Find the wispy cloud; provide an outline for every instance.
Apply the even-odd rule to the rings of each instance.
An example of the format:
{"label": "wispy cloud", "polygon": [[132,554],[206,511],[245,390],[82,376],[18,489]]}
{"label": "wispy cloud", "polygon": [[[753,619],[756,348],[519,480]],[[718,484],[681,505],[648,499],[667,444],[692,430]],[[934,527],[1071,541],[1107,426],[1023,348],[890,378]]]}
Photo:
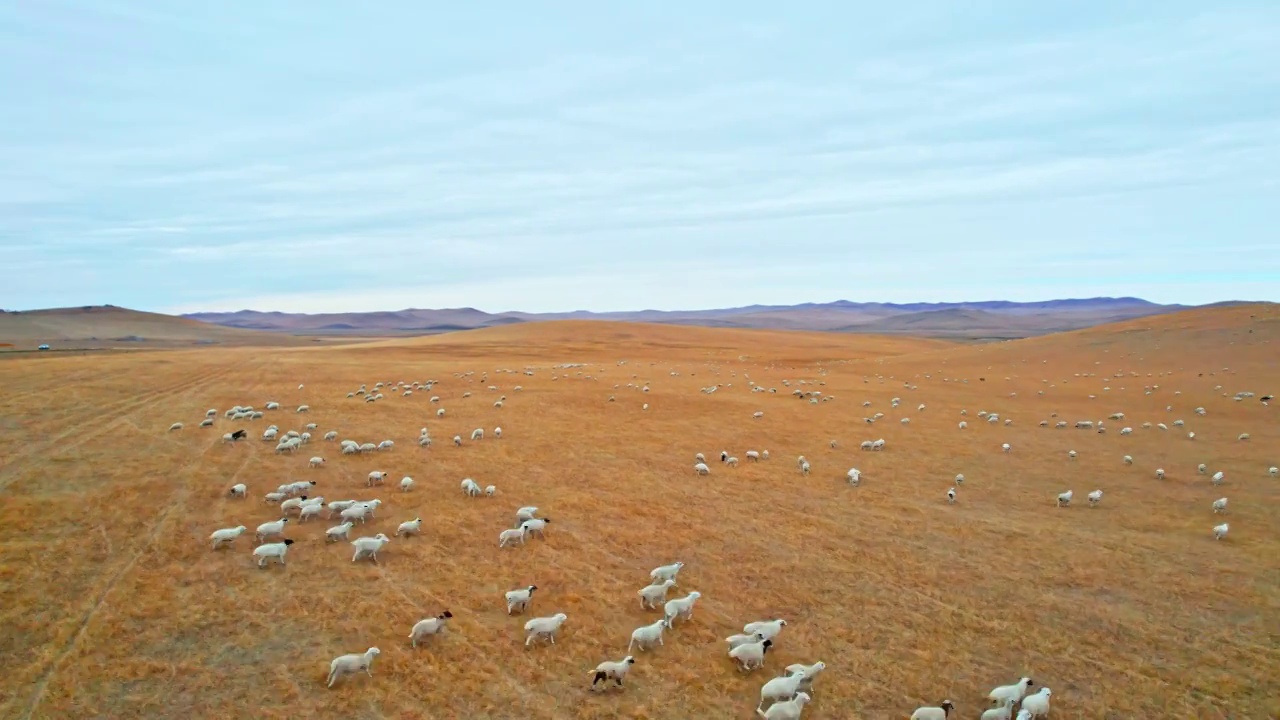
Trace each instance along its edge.
{"label": "wispy cloud", "polygon": [[[192,7],[98,0],[86,6],[52,3],[0,6],[0,265],[25,268],[0,287],[0,306],[25,307],[110,302],[144,308],[374,309],[378,307],[451,306],[534,310],[668,308],[830,299],[905,300],[1146,293],[1154,300],[1194,302],[1249,296],[1280,299],[1280,251],[1272,209],[1280,151],[1280,10],[1266,5],[1171,3],[1129,10],[1102,2],[1076,3],[1071,12],[1004,2],[989,22],[939,2],[896,13],[877,6],[756,14],[737,5],[702,6],[676,19],[627,8],[530,11],[514,3],[502,11],[456,8],[426,24],[417,5],[396,3],[365,13],[289,2],[230,15]],[[69,284],[60,269],[74,263],[95,268]],[[163,274],[167,282],[136,282],[142,272]]]}

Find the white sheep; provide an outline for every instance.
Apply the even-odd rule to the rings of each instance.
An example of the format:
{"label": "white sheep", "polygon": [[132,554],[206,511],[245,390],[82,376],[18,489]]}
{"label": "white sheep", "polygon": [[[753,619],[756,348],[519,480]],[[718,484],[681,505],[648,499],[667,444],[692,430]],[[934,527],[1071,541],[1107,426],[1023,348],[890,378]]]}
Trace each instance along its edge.
{"label": "white sheep", "polygon": [[291,539],[286,539],[280,542],[264,544],[260,545],[253,551],[253,555],[258,558],[258,567],[263,569],[269,559],[274,558],[283,566],[285,565],[285,557],[288,546],[293,544],[295,541]]}
{"label": "white sheep", "polygon": [[737,457],[730,456],[724,462],[730,467],[736,467],[739,461]]}
{"label": "white sheep", "polygon": [[962,430],[967,428],[967,422],[965,421],[960,421],[958,425],[958,428]]}
{"label": "white sheep", "polygon": [[921,707],[915,710],[911,716],[910,720],[946,720],[951,712],[954,708],[954,704],[949,700],[945,700],[937,706],[931,706]]}
{"label": "white sheep", "polygon": [[349,674],[353,674],[363,671],[371,677],[371,665],[374,658],[381,653],[378,647],[370,647],[364,654],[347,654],[334,658],[331,663],[326,686],[331,688],[338,679]]}
{"label": "white sheep", "polygon": [[322,437],[326,441],[331,441],[336,440],[338,435],[337,431],[329,431]]}
{"label": "white sheep", "polygon": [[709,467],[703,462],[697,462],[693,467],[695,471],[698,475],[709,475]]}
{"label": "white sheep", "polygon": [[316,517],[320,517],[320,513],[325,509],[323,502],[323,498],[316,498],[321,501],[315,503],[307,502],[300,506],[299,511],[299,522],[303,522],[309,518]]}
{"label": "white sheep", "polygon": [[1068,451],[1068,458],[1070,459],[1074,459],[1078,456],[1077,455],[1076,451],[1073,450],[1069,450],[1071,451]]}
{"label": "white sheep", "polygon": [[296,411],[296,413],[302,413],[309,412],[310,409],[309,406],[304,404],[299,406]]}
{"label": "white sheep", "polygon": [[506,546],[508,542],[513,542],[518,539],[522,546],[525,542],[526,533],[523,527],[503,530],[500,534],[500,548]]}
{"label": "white sheep", "polygon": [[358,538],[350,543],[355,549],[352,560],[353,563],[364,557],[369,557],[375,565],[377,562],[377,553],[383,546],[389,542],[389,538],[383,533],[380,533],[373,537],[364,537]]}
{"label": "white sheep", "polygon": [[1220,540],[1227,535],[1229,528],[1229,523],[1223,523],[1213,528],[1213,534],[1216,540]]}
{"label": "white sheep", "polygon": [[1270,476],[1275,477],[1280,476],[1280,468],[1273,466],[1269,468],[1268,472]]}
{"label": "white sheep", "polygon": [[594,690],[598,682],[605,681],[607,690],[607,679],[613,679],[618,687],[623,687],[623,679],[635,661],[633,656],[629,655],[620,661],[608,661],[600,663],[593,672],[593,678],[591,686]]}
{"label": "white sheep", "polygon": [[772,705],[767,711],[761,711],[758,707],[757,715],[768,720],[799,720],[803,706],[811,700],[810,695],[804,692],[799,692],[793,699]]}
{"label": "white sheep", "polygon": [[336,526],[326,529],[326,543],[334,542],[340,539],[344,540],[348,539],[348,531],[353,527],[353,523],[348,521]]}
{"label": "white sheep", "polygon": [[281,503],[280,507],[281,513],[287,515],[289,511],[300,509],[303,504],[308,498],[308,496],[302,496],[285,500]]}
{"label": "white sheep", "polygon": [[410,637],[412,647],[417,647],[418,641],[432,635],[440,634],[445,631],[448,619],[453,617],[452,613],[446,609],[438,616],[431,618],[427,618],[419,621],[412,627]]}
{"label": "white sheep", "polygon": [[682,598],[676,599],[668,601],[664,606],[664,620],[668,628],[673,627],[674,620],[679,617],[687,620],[691,619],[694,605],[701,596],[701,592],[694,591]]}
{"label": "white sheep", "polygon": [[1215,514],[1221,513],[1225,513],[1227,509],[1228,500],[1225,496],[1216,500],[1212,504],[1212,509]]}
{"label": "white sheep", "polygon": [[170,426],[169,431],[181,430],[185,425],[181,422],[175,422]]}
{"label": "white sheep", "polygon": [[1211,483],[1216,486],[1222,484],[1225,478],[1225,473],[1222,471],[1218,471],[1213,475],[1211,479]]}
{"label": "white sheep", "polygon": [[1133,460],[1132,456],[1126,455],[1123,458],[1123,460],[1124,464],[1128,465],[1132,465],[1133,464]]}
{"label": "white sheep", "polygon": [[375,484],[382,484],[386,477],[386,473],[382,471],[371,471],[367,477],[367,486],[371,487]]}
{"label": "white sheep", "polygon": [[748,461],[757,462],[760,460],[760,453],[754,450],[749,450],[744,454]]}
{"label": "white sheep", "polygon": [[849,484],[856,486],[860,484],[860,471],[856,468],[851,468],[846,474]]}
{"label": "white sheep", "polygon": [[399,525],[395,534],[397,537],[403,535],[416,535],[420,533],[421,527],[421,521],[420,516],[412,520],[404,522]]}
{"label": "white sheep", "polygon": [[1011,699],[1006,699],[1000,707],[992,708],[985,710],[981,716],[980,720],[1012,720],[1012,709],[1015,702]]}
{"label": "white sheep", "polygon": [[626,651],[631,652],[633,647],[638,647],[642,651],[656,643],[660,645],[664,645],[662,638],[664,630],[667,626],[665,617],[648,625],[642,626],[633,631]]}
{"label": "white sheep", "polygon": [[800,465],[800,470],[801,474],[806,476],[810,474],[810,465],[808,461],[803,461]]}
{"label": "white sheep", "polygon": [[234,497],[245,498],[247,493],[247,486],[242,483],[237,483],[229,488],[228,495]]}
{"label": "white sheep", "polygon": [[517,528],[526,520],[536,517],[539,508],[536,506],[526,506],[518,509],[517,512],[517,517],[515,525]]}
{"label": "white sheep", "polygon": [[1091,507],[1096,507],[1102,498],[1104,492],[1098,489],[1088,493],[1087,498],[1088,502]]}
{"label": "white sheep", "polygon": [[400,488],[402,492],[407,492],[414,486],[414,481],[412,477],[404,476],[400,482]]}
{"label": "white sheep", "polygon": [[550,617],[534,618],[525,623],[524,629],[528,634],[525,644],[527,648],[536,638],[546,637],[554,646],[555,642],[554,637],[567,618],[566,613],[559,613]]}
{"label": "white sheep", "polygon": [[532,596],[537,589],[537,585],[530,585],[525,588],[509,591],[505,593],[505,598],[507,605],[507,614],[510,615],[514,611],[522,612],[528,607],[531,602]]}
{"label": "white sheep", "polygon": [[232,542],[246,530],[245,526],[241,525],[234,528],[225,528],[214,531],[210,537],[212,544],[212,549],[216,550],[221,546]]}
{"label": "white sheep", "polygon": [[954,486],[948,490],[947,494],[947,498],[948,504],[954,504],[956,501],[957,492]]}
{"label": "white sheep", "polygon": [[213,418],[207,418],[200,422],[200,427],[211,427],[214,423]]}
{"label": "white sheep", "polygon": [[261,541],[271,535],[278,535],[283,533],[284,528],[288,521],[288,518],[281,518],[280,520],[264,523],[258,526],[256,533],[257,540]]}
{"label": "white sheep", "polygon": [[325,462],[324,458],[317,456],[310,458],[309,465],[312,468],[321,467]]}
{"label": "white sheep", "polygon": [[538,537],[545,539],[545,528],[547,523],[551,522],[550,518],[532,518],[523,522],[520,527],[528,534],[536,533]]}
{"label": "white sheep", "polygon": [[761,689],[761,696],[757,708],[757,712],[761,709],[766,701],[778,702],[791,699],[797,695],[805,678],[805,674],[799,671],[795,672],[788,670],[786,675],[770,679]]}
{"label": "white sheep", "polygon": [[484,436],[484,428],[476,428],[471,434],[471,440],[474,441],[482,440]]}
{"label": "white sheep", "polygon": [[746,624],[743,629],[743,633],[758,634],[762,635],[766,639],[772,639],[776,637],[787,624],[786,620],[778,617],[777,619],[765,621],[758,621]]}
{"label": "white sheep", "polygon": [[730,650],[747,643],[757,642],[761,642],[767,638],[758,633],[752,633],[748,634],[744,633],[742,634],[736,634],[725,638]]}
{"label": "white sheep", "polygon": [[1155,473],[1157,479],[1163,479],[1165,476],[1165,472],[1162,468],[1158,468]]}
{"label": "white sheep", "polygon": [[811,687],[819,674],[826,668],[825,662],[819,661],[811,665],[797,664],[790,665],[785,668],[787,672],[794,673],[801,673],[803,676],[800,689],[805,690]]}
{"label": "white sheep", "polygon": [[1003,444],[1002,445],[1002,451],[1005,453],[1009,453],[1011,452],[1011,448],[1010,444],[1006,443],[1005,443]]}
{"label": "white sheep", "polygon": [[1032,679],[1028,677],[1023,677],[1015,684],[995,687],[986,697],[997,704],[1010,700],[1014,702],[1020,702],[1029,689],[1034,683]]}
{"label": "white sheep", "polygon": [[741,644],[729,650],[728,655],[740,663],[739,671],[749,671],[763,665],[764,657],[768,650],[773,644],[773,640],[763,639],[758,641]]}
{"label": "white sheep", "polygon": [[642,608],[656,608],[658,604],[666,602],[666,595],[669,588],[676,586],[676,581],[673,579],[667,579],[647,586],[638,591]]}
{"label": "white sheep", "polygon": [[1069,505],[1073,496],[1073,491],[1071,490],[1058,494],[1056,504],[1059,507],[1063,507]]}
{"label": "white sheep", "polygon": [[1032,719],[1039,717],[1048,715],[1050,708],[1050,697],[1052,693],[1051,689],[1047,687],[1041,687],[1037,693],[1028,696],[1023,699],[1021,705],[1021,713],[1028,713],[1028,717]]}
{"label": "white sheep", "polygon": [[669,579],[674,580],[685,564],[681,560],[671,564],[657,567],[650,571],[650,575],[651,579],[656,582],[661,582]]}

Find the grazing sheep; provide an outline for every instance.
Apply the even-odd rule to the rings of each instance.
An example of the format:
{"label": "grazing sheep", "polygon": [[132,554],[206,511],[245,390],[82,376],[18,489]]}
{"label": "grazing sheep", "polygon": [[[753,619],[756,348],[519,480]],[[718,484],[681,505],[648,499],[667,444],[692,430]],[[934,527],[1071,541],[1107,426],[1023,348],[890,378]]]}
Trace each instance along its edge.
{"label": "grazing sheep", "polygon": [[200,427],[211,427],[214,423],[213,418],[207,418],[200,422]]}
{"label": "grazing sheep", "polygon": [[526,533],[523,527],[520,528],[503,530],[500,534],[500,548],[506,546],[508,542],[513,542],[518,539],[522,546],[525,542]]}
{"label": "grazing sheep", "polygon": [[412,488],[414,484],[414,480],[408,476],[404,476],[400,482],[400,489],[404,492],[408,492]]}
{"label": "grazing sheep", "polygon": [[326,441],[331,441],[336,440],[338,435],[337,431],[329,431],[322,437]]}
{"label": "grazing sheep", "polygon": [[803,461],[800,466],[800,470],[801,474],[806,476],[810,474],[810,465],[807,461]]}
{"label": "grazing sheep", "polygon": [[778,702],[791,699],[796,696],[805,677],[804,672],[793,672],[789,670],[785,675],[771,679],[761,688],[761,696],[756,710],[761,709],[766,701]]}
{"label": "grazing sheep", "polygon": [[1074,459],[1078,456],[1077,455],[1076,451],[1073,450],[1069,450],[1071,451],[1068,451],[1068,458],[1070,459]]}
{"label": "grazing sheep", "polygon": [[642,651],[656,643],[659,645],[664,645],[662,638],[663,632],[667,626],[665,617],[648,625],[642,626],[633,631],[627,650],[629,652],[636,646]]}
{"label": "grazing sheep", "polygon": [[700,452],[695,454],[695,463],[705,463],[706,459],[704,454]]}
{"label": "grazing sheep", "polygon": [[687,620],[691,620],[693,608],[697,600],[701,597],[701,592],[694,591],[682,598],[668,601],[664,606],[664,620],[668,628],[673,627],[674,620],[679,617]]}
{"label": "grazing sheep", "polygon": [[1073,496],[1073,491],[1071,490],[1058,494],[1056,504],[1059,507],[1068,506]]}
{"label": "grazing sheep", "polygon": [[1223,523],[1213,528],[1213,534],[1216,540],[1220,540],[1227,535],[1229,528],[1229,523]]}
{"label": "grazing sheep", "polygon": [[1280,469],[1274,466],[1269,468],[1268,472],[1271,477],[1277,477],[1280,473]]}
{"label": "grazing sheep", "polygon": [[620,661],[608,661],[600,663],[593,672],[594,677],[591,686],[593,690],[598,682],[605,681],[607,690],[607,679],[614,679],[617,687],[623,687],[623,679],[635,661],[633,656],[629,655]]}
{"label": "grazing sheep", "polygon": [[724,639],[729,645],[730,650],[747,643],[756,642],[761,642],[766,639],[762,634],[756,633],[748,634],[735,634]]}
{"label": "grazing sheep", "polygon": [[698,475],[709,475],[709,467],[703,462],[697,462],[693,467],[695,471]]}
{"label": "grazing sheep", "polygon": [[680,561],[668,565],[660,566],[651,570],[650,575],[651,579],[656,582],[661,582],[667,580],[674,580],[685,564]]}
{"label": "grazing sheep", "polygon": [[954,707],[953,703],[949,700],[945,700],[937,706],[930,706],[918,708],[911,716],[910,720],[946,720]]}
{"label": "grazing sheep", "polygon": [[338,679],[349,674],[353,674],[363,671],[371,677],[371,665],[374,658],[381,653],[378,647],[370,647],[364,654],[347,654],[334,658],[331,663],[326,686],[331,688]]}
{"label": "grazing sheep", "polygon": [[212,549],[216,550],[221,546],[232,542],[246,530],[245,526],[241,525],[234,528],[225,528],[214,531],[210,537],[212,544]]}
{"label": "grazing sheep", "polygon": [[1011,699],[1006,699],[1000,707],[985,710],[981,716],[980,720],[1011,720],[1013,711],[1012,709],[1015,702]]}
{"label": "grazing sheep", "polygon": [[567,618],[566,613],[559,613],[550,617],[534,618],[525,623],[524,629],[528,634],[525,645],[527,648],[536,638],[546,637],[554,646],[555,642],[554,637]]}
{"label": "grazing sheep", "polygon": [[1157,479],[1163,479],[1165,476],[1165,472],[1162,468],[1158,468],[1155,473]]}
{"label": "grazing sheep", "polygon": [[509,591],[505,593],[505,598],[507,605],[507,611],[508,615],[512,614],[513,609],[522,613],[527,608],[531,601],[533,593],[537,590],[537,585],[531,585],[525,588]]}
{"label": "grazing sheep", "polygon": [[732,659],[737,660],[740,664],[739,670],[745,672],[762,666],[765,655],[773,644],[773,640],[763,639],[756,642],[751,642],[742,644],[729,650],[728,654]]}
{"label": "grazing sheep", "polygon": [[291,539],[286,539],[280,542],[259,545],[253,552],[253,555],[258,558],[258,566],[260,569],[265,567],[268,560],[274,557],[282,567],[285,565],[285,557],[288,546],[292,545],[295,541]]}
{"label": "grazing sheep", "polygon": [[245,484],[241,483],[237,483],[229,488],[228,495],[234,497],[245,498],[247,493],[247,488]]}
{"label": "grazing sheep", "polygon": [[731,456],[725,460],[726,465],[730,467],[736,467],[738,464],[738,458]]}
{"label": "grazing sheep", "polygon": [[645,587],[638,591],[640,598],[642,608],[651,609],[656,609],[659,603],[664,603],[666,600],[666,595],[669,588],[677,585],[675,579],[667,579]]}
{"label": "grazing sheep", "polygon": [[995,687],[986,697],[995,703],[1003,703],[1007,700],[1011,700],[1014,702],[1020,702],[1029,689],[1034,683],[1032,679],[1028,677],[1023,677],[1015,684]]}
{"label": "grazing sheep", "polygon": [[1128,455],[1124,455],[1123,460],[1124,464],[1128,465],[1132,465],[1133,463],[1133,458]]}
{"label": "grazing sheep", "polygon": [[517,528],[526,520],[536,517],[539,508],[535,506],[526,506],[518,509],[517,512],[517,518],[515,526]]}
{"label": "grazing sheep", "polygon": [[326,532],[326,543],[334,542],[340,539],[344,540],[348,539],[348,532],[353,526],[353,522],[345,522],[341,524],[327,529]]}
{"label": "grazing sheep", "polygon": [[749,450],[744,454],[748,461],[758,462],[760,459],[760,453],[754,450]]}
{"label": "grazing sheep", "polygon": [[410,637],[412,647],[416,648],[419,640],[429,636],[442,633],[446,628],[447,620],[453,617],[452,613],[447,609],[438,616],[421,620],[412,627]]}
{"label": "grazing sheep", "polygon": [[474,441],[482,440],[484,436],[484,428],[476,428],[471,434],[471,440]]}
{"label": "grazing sheep", "polygon": [[180,422],[175,422],[170,426],[169,431],[181,430],[184,426],[184,424]]}
{"label": "grazing sheep", "polygon": [[1211,479],[1211,483],[1216,486],[1221,485],[1225,478],[1225,473],[1222,471],[1218,471],[1213,475]]}
{"label": "grazing sheep", "polygon": [[271,535],[277,535],[282,534],[286,523],[288,522],[288,518],[281,518],[280,520],[264,523],[258,526],[256,533],[256,538],[259,542]]}
{"label": "grazing sheep", "polygon": [[1048,715],[1050,708],[1050,697],[1052,693],[1051,689],[1047,687],[1041,687],[1037,693],[1026,697],[1022,700],[1021,707],[1021,713],[1028,713],[1031,719]]}
{"label": "grazing sheep", "polygon": [[389,542],[389,538],[383,533],[380,533],[373,537],[364,537],[358,538],[350,543],[355,549],[352,560],[353,563],[364,557],[369,557],[375,565],[377,562],[377,553],[383,546]]}
{"label": "grazing sheep", "polygon": [[382,484],[386,477],[386,473],[382,471],[373,471],[368,474],[367,481],[367,486],[371,487],[376,484]]}
{"label": "grazing sheep", "polygon": [[804,692],[799,692],[793,699],[772,705],[767,711],[762,711],[757,707],[757,715],[768,720],[799,720],[804,705],[810,701],[810,695]]}
{"label": "grazing sheep", "polygon": [[851,468],[847,473],[847,479],[850,485],[858,486],[860,482],[860,471],[856,468]]}
{"label": "grazing sheep", "polygon": [[325,462],[324,458],[317,456],[310,458],[309,465],[312,468],[321,467]]}
{"label": "grazing sheep", "polygon": [[421,521],[420,516],[412,520],[404,522],[399,525],[395,535],[398,537],[402,535],[416,535],[420,533],[421,527]]}
{"label": "grazing sheep", "polygon": [[1088,504],[1092,507],[1096,507],[1102,498],[1104,492],[1099,489],[1091,492],[1087,495]]}
{"label": "grazing sheep", "polygon": [[493,497],[496,493],[496,486],[492,485],[487,485],[484,490],[485,497]]}
{"label": "grazing sheep", "polygon": [[1225,496],[1216,500],[1212,504],[1212,509],[1215,514],[1221,513],[1225,513],[1227,509],[1228,500]]}
{"label": "grazing sheep", "polygon": [[304,404],[299,406],[296,411],[296,413],[302,413],[309,412],[310,409],[309,406]]}
{"label": "grazing sheep", "polygon": [[536,533],[538,537],[545,539],[544,531],[547,523],[551,522],[551,518],[532,518],[521,523],[521,529],[528,534]]}
{"label": "grazing sheep", "polygon": [[762,635],[766,639],[774,639],[788,623],[785,619],[778,618],[773,620],[765,621],[758,621],[746,624],[743,629],[743,633],[758,634]]}
{"label": "grazing sheep", "polygon": [[1009,443],[1006,443],[1002,444],[1002,450],[1004,453],[1008,453],[1011,451],[1011,447]]}
{"label": "grazing sheep", "polygon": [[956,488],[953,486],[948,490],[947,495],[948,504],[954,504],[956,501]]}

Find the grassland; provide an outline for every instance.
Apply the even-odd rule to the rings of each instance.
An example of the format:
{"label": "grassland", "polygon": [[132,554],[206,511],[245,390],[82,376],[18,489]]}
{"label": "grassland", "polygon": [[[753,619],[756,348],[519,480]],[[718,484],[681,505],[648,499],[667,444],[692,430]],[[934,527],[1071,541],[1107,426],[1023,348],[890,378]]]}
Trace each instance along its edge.
{"label": "grassland", "polygon": [[[1277,405],[1227,397],[1239,390],[1272,393],[1280,383],[1280,314],[1271,306],[1192,311],[1017,342],[967,347],[929,340],[597,323],[545,323],[333,348],[223,348],[77,357],[33,356],[4,360],[0,406],[0,660],[0,718],[305,717],[384,718],[751,718],[762,682],[791,662],[827,662],[805,720],[905,718],[918,705],[951,697],[961,718],[977,718],[987,690],[1026,674],[1053,689],[1055,718],[1270,718],[1280,715],[1280,482],[1266,472],[1279,463]],[[386,504],[366,535],[421,515],[424,535],[390,543],[377,565],[350,563],[350,546],[323,544],[324,522],[293,527],[288,568],[254,569],[247,536],[226,551],[210,553],[206,536],[217,528],[275,520],[279,511],[258,498],[285,481],[314,478],[327,499],[380,496]],[[598,661],[622,657],[630,630],[655,618],[636,601],[650,567],[677,560],[687,563],[677,592],[702,591],[693,621],[668,633],[665,647],[643,654],[622,693],[588,693],[589,671]],[[346,458],[321,441],[288,458],[256,439],[267,422],[298,429],[308,420],[358,441],[396,440],[395,450]],[[730,666],[721,640],[748,621],[780,616],[790,621],[764,670],[745,677]],[[523,649],[522,617],[506,616],[502,592],[537,583],[533,614],[570,616],[557,645]],[[497,535],[527,503],[553,519],[546,541],[498,551]],[[324,690],[329,658],[374,645],[383,650],[369,677]],[[364,382],[439,379],[435,391],[368,404],[344,397]],[[263,421],[196,428],[206,409],[272,401],[286,406]],[[692,457],[769,448],[772,460],[695,477]],[[413,651],[406,640],[412,623],[446,608],[455,614],[449,633]],[[1106,434],[1036,427],[1041,419],[1099,419],[1119,410],[1128,416]],[[365,491],[363,479],[374,468],[418,480],[414,492]],[[1053,497],[1066,488],[1106,491],[1101,507],[1053,508]],[[782,379],[807,380],[836,400],[815,405],[790,397]],[[1215,543],[1210,502],[1229,495],[1231,536]],[[466,499],[457,488],[463,476],[499,486],[498,498]],[[449,437],[500,425],[504,438],[451,447]],[[1137,428],[1180,418],[1198,435]],[[1220,489],[1195,471],[1201,461],[1228,474]],[[218,436],[242,424],[251,440],[224,446]],[[954,507],[943,496],[958,471],[967,476]],[[979,409],[1015,419],[1009,428],[977,421]],[[858,441],[885,437],[884,453],[859,453]],[[412,442],[425,424],[437,442],[429,451]],[[249,501],[225,497],[234,482],[249,484]],[[851,465],[864,471],[861,488],[842,481]],[[428,395],[440,395],[447,417],[437,420]],[[814,465],[807,479],[795,470],[800,453]],[[749,394],[748,378],[779,393]],[[323,470],[306,468],[313,453],[329,459]],[[877,410],[887,416],[872,427],[861,419]],[[306,401],[309,417],[289,411]]]}

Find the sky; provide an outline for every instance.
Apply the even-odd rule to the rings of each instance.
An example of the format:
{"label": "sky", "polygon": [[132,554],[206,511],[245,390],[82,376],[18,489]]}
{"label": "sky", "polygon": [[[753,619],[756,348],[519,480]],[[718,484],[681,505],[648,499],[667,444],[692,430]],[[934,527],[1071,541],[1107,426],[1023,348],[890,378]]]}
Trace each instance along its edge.
{"label": "sky", "polygon": [[451,307],[530,311],[690,309],[837,300],[900,302],[1122,296],[1193,305],[1232,299],[1280,301],[1280,4],[1270,1],[882,2],[425,3],[399,0],[365,3],[288,0],[230,3],[41,0],[0,3],[0,307],[11,309],[109,304],[161,312],[257,310],[329,312]]}

